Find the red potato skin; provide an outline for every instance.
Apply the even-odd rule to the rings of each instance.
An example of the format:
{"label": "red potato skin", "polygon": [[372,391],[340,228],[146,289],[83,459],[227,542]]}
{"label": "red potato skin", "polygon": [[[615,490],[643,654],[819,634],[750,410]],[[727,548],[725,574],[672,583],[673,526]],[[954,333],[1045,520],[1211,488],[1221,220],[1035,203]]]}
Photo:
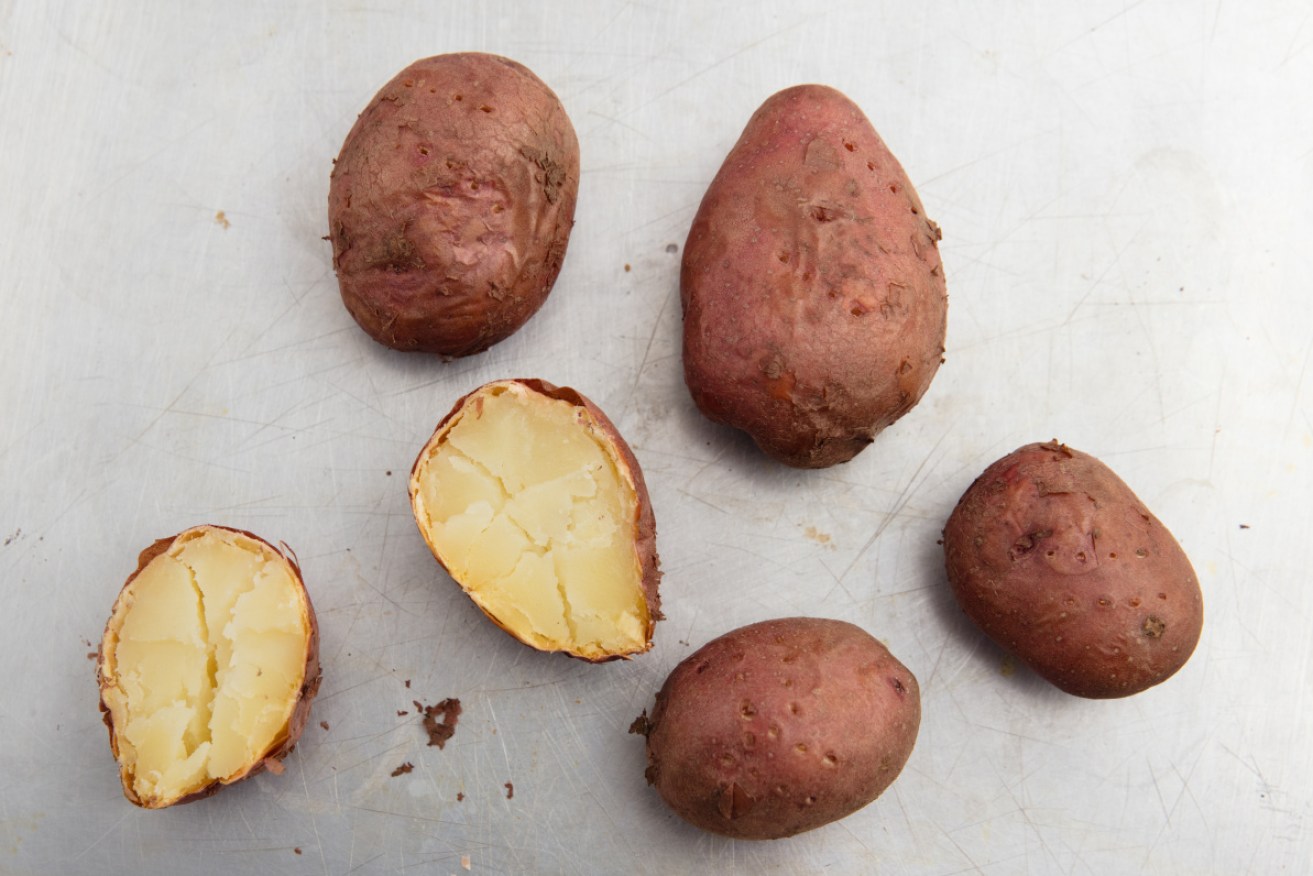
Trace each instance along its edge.
{"label": "red potato skin", "polygon": [[939,227],[928,218],[906,174],[858,106],[834,88],[805,84],[775,94],[756,111],[707,191],[690,230],[682,263],[681,296],[684,313],[683,357],[686,383],[697,406],[709,419],[745,430],[766,454],[793,467],[820,468],[849,460],[920,400],[943,359],[948,297],[938,247]]}
{"label": "red potato skin", "polygon": [[1062,690],[1085,698],[1112,698],[1133,695],[1163,681],[1179,670],[1193,653],[1202,631],[1203,601],[1197,577],[1181,546],[1117,475],[1097,459],[1054,441],[1024,446],[989,466],[959,500],[943,532],[947,575],[959,606],[989,637]]}
{"label": "red potato skin", "polygon": [[787,837],[841,819],[871,802],[894,781],[911,754],[920,724],[919,688],[915,677],[885,647],[860,628],[842,621],[813,618],[786,618],[747,625],[715,639],[681,662],[664,682],[644,730],[647,738],[647,779],[676,814],[702,830],[742,839],[771,839]]}
{"label": "red potato skin", "polygon": [[397,350],[428,352],[451,358],[479,353],[518,330],[544,303],[562,266],[573,221],[579,181],[579,148],[574,129],[557,96],[525,66],[489,53],[456,53],[416,61],[383,87],[361,114],[346,138],[331,174],[329,198],[330,240],[343,303],[362,328],[376,341]]}
{"label": "red potato skin", "polygon": [[[208,524],[201,528],[220,529],[240,534],[269,547],[286,558],[292,568],[306,601],[310,633],[308,641],[304,676],[296,704],[284,730],[246,771],[225,781],[216,780],[196,791],[173,801],[154,805],[139,798],[132,787],[131,776],[121,767],[120,773],[125,799],[141,808],[161,808],[193,802],[212,796],[224,787],[267,771],[280,775],[284,769],[282,762],[294,749],[309,719],[312,703],[317,695],[322,679],[322,673],[319,661],[319,635],[316,615],[297,560],[293,552],[285,546],[280,552],[262,538],[248,531]],[[121,603],[131,583],[151,561],[168,550],[185,531],[177,535],[159,539],[139,554],[137,569],[127,578],[111,612],[111,619],[121,610]],[[117,762],[119,756],[118,742],[110,708],[102,696],[99,706],[108,732],[111,751]],[[103,692],[108,680],[105,674],[105,641],[103,638],[97,654],[97,688]]]}
{"label": "red potato skin", "polygon": [[[534,378],[518,378],[500,382],[518,384],[548,398],[565,401],[588,412],[608,440],[621,464],[620,468],[631,480],[637,497],[635,518],[633,522],[635,546],[641,569],[641,586],[649,614],[648,624],[645,631],[646,651],[651,649],[656,622],[662,619],[660,591],[661,574],[657,550],[655,518],[642,470],[630,447],[605,413],[583,394],[570,387],[559,387],[547,381]],[[412,502],[418,489],[417,473],[432,444],[445,430],[448,424],[469,399],[494,384],[486,384],[459,398],[439,423],[412,465],[409,490]],[[635,654],[621,654],[596,657],[565,652],[569,656],[591,663],[602,663],[620,659],[629,659]],[[438,549],[431,541],[423,526],[419,526],[420,533],[433,556],[453,580],[459,581],[442,560]],[[497,618],[484,613],[493,623],[519,641],[523,641],[516,633]]]}

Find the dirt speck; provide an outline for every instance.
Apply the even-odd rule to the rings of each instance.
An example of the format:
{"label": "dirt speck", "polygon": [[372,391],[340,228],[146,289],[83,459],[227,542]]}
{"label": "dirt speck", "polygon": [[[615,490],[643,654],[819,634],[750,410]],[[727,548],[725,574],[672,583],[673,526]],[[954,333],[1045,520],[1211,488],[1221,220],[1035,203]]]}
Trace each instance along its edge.
{"label": "dirt speck", "polygon": [[513,783],[508,781],[503,786],[506,790],[506,799],[513,799],[514,793],[514,788]]}
{"label": "dirt speck", "polygon": [[299,856],[303,854],[303,850],[299,847],[295,847],[293,851],[294,851],[294,854]]}
{"label": "dirt speck", "polygon": [[330,725],[328,721],[324,720],[319,722],[319,726],[325,731],[330,731]]}
{"label": "dirt speck", "polygon": [[391,772],[391,777],[398,777],[412,772],[414,768],[412,762],[404,762]]}
{"label": "dirt speck", "polygon": [[456,796],[457,802],[463,802],[465,798],[464,792],[458,792]]}
{"label": "dirt speck", "polygon": [[669,254],[674,254],[678,253],[679,249],[678,245],[675,243],[668,243],[665,248],[665,252]]}
{"label": "dirt speck", "polygon": [[8,546],[20,538],[22,535],[21,527],[13,532],[10,536],[6,537],[3,543],[3,546]]}
{"label": "dirt speck", "polygon": [[816,527],[808,525],[804,530],[805,537],[821,545],[828,546],[832,546],[832,535],[818,530]]}
{"label": "dirt speck", "polygon": [[218,224],[225,230],[229,229],[231,224],[223,210],[215,212],[214,221]]}
{"label": "dirt speck", "polygon": [[632,267],[629,263],[625,263],[624,266],[624,271],[628,273],[632,271]]}
{"label": "dirt speck", "polygon": [[628,733],[638,735],[648,736],[651,726],[645,708],[640,715],[632,722],[628,729]]}
{"label": "dirt speck", "polygon": [[89,651],[86,655],[86,660],[93,661],[97,659],[98,655],[98,651]]}

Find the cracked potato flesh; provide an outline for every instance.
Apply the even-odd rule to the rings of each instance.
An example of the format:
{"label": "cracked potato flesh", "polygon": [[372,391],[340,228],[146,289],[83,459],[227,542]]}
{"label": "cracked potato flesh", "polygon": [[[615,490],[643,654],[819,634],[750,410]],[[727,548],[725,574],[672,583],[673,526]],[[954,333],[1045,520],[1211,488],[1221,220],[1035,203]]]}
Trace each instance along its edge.
{"label": "cracked potato flesh", "polygon": [[290,750],[305,722],[318,681],[317,626],[296,562],[250,533],[202,525],[156,543],[141,555],[138,569],[121,590],[104,632],[98,668],[102,707],[127,798],[145,808],[160,808],[204,796],[264,768],[280,769],[275,762]]}
{"label": "cracked potato flesh", "polygon": [[434,555],[486,615],[521,642],[543,651],[561,651],[593,662],[627,656],[650,649],[654,621],[659,617],[654,523],[642,477],[632,453],[604,414],[579,394],[539,381],[506,380],[484,385],[459,401],[418,456],[409,487],[417,525]]}

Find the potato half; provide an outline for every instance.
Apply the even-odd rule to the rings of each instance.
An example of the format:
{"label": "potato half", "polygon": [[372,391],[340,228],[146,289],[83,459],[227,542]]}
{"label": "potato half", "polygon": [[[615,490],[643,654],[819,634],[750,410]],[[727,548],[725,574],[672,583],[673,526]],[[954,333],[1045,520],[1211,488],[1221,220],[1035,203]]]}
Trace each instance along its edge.
{"label": "potato half", "polygon": [[251,533],[206,524],[158,541],[141,553],[136,571],[127,580],[114,605],[99,652],[98,673],[102,712],[127,798],[136,805],[153,810],[198,799],[265,769],[281,773],[281,759],[291,751],[305,724],[320,681],[317,622],[296,560]]}
{"label": "potato half", "polygon": [[459,400],[420,453],[412,470],[409,488],[416,525],[435,557],[486,615],[518,640],[541,651],[558,651],[596,662],[642,653],[651,647],[654,623],[660,618],[654,519],[639,464],[609,419],[582,394],[538,380],[503,380],[484,385]]}

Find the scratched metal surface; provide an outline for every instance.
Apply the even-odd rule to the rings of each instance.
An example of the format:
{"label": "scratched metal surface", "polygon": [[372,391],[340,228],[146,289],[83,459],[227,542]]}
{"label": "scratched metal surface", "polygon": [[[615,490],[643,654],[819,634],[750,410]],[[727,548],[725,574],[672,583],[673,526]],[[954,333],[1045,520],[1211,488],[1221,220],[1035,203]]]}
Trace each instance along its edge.
{"label": "scratched metal surface", "polygon": [[[1306,2],[1232,3],[924,4],[835,0],[813,13],[794,3],[490,3],[86,4],[0,1],[0,562],[5,698],[0,715],[0,871],[7,873],[606,873],[1298,873],[1313,867],[1313,594],[1307,498],[1313,483],[1313,295],[1313,25]],[[680,380],[677,253],[702,192],[753,108],[774,90],[803,80],[833,83],[861,103],[907,168],[944,237],[951,304],[947,362],[922,404],[849,465],[810,474],[781,469],[695,413]],[[389,352],[368,341],[340,306],[325,241],[328,168],[354,116],[380,84],[412,58],[464,48],[501,52],[527,63],[559,92],[581,135],[584,171],[576,230],[553,298],[522,332],[484,355],[451,364]],[[411,522],[402,477],[439,416],[466,389],[499,376],[539,376],[586,391],[613,416],[643,463],[658,518],[667,616],[650,655],[596,668],[523,649],[484,620],[433,564]],[[249,528],[298,551],[321,620],[324,682],[310,725],[286,770],[174,811],[141,812],[123,801],[96,707],[90,650],[138,550],[157,537],[205,520]],[[641,740],[625,732],[669,670],[695,647],[739,623],[795,613],[848,618],[882,638],[922,680],[925,722],[907,771],[881,800],[841,823],[783,842],[750,844],[703,835],[677,821],[644,784]],[[983,640],[950,605],[935,539],[956,498],[985,464],[1015,446],[1057,436],[1110,462],[1177,534],[1198,567],[1208,606],[1207,630],[1195,658],[1170,684],[1122,702],[1086,702],[1056,693]],[[410,703],[456,696],[466,710],[447,749],[428,748]]]}

